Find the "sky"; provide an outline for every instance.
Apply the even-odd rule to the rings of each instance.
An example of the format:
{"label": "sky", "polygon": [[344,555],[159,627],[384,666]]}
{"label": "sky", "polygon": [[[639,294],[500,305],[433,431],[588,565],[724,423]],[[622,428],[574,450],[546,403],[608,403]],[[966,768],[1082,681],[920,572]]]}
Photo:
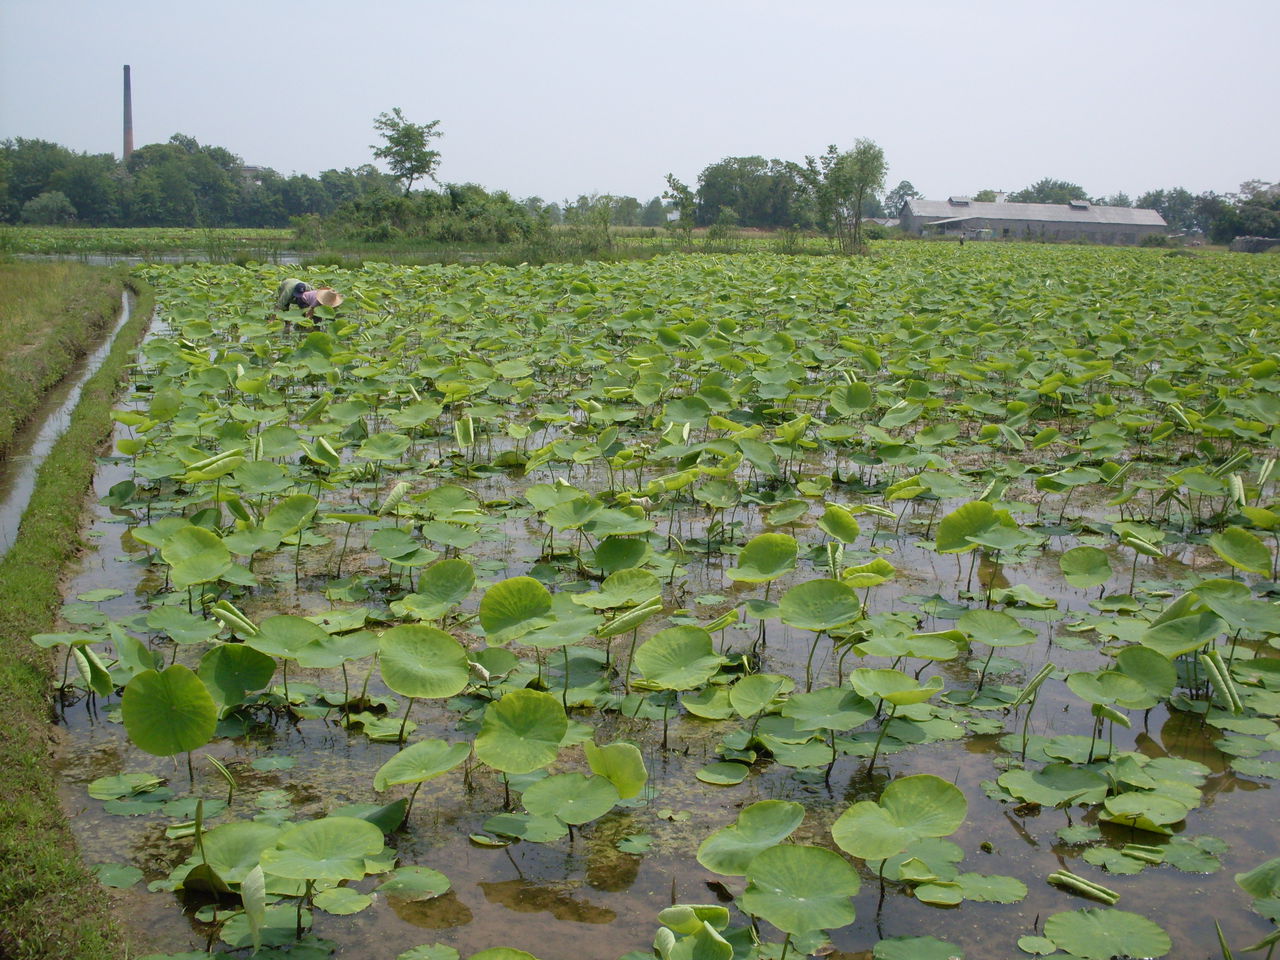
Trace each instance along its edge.
{"label": "sky", "polygon": [[754,155],[797,161],[868,137],[885,150],[889,188],[906,179],[932,200],[989,189],[1015,191],[1047,176],[1076,183],[1096,197],[1166,188],[1232,193],[1245,179],[1280,180],[1280,0],[1071,0],[786,0],[365,0],[361,3],[221,0],[1,0],[0,5],[0,136],[44,139],[86,153],[121,153],[123,65],[131,66],[135,146],[162,141],[179,132],[286,175],[373,163],[374,118],[398,106],[412,123],[438,121],[439,179],[558,201],[596,192],[648,199],[662,193],[668,172],[695,187],[701,170],[725,157]]}

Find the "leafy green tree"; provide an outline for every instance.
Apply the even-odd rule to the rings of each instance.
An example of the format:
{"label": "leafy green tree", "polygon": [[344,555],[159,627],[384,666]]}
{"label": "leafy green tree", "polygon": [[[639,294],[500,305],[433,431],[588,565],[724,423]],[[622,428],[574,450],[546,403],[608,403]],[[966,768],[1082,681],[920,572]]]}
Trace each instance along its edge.
{"label": "leafy green tree", "polygon": [[412,123],[405,118],[400,108],[396,106],[391,113],[381,113],[374,121],[375,129],[385,142],[382,146],[372,145],[374,158],[386,161],[393,175],[404,184],[404,194],[408,196],[415,181],[424,177],[436,181],[435,172],[440,160],[440,152],[430,149],[430,143],[443,134],[436,130],[439,120],[423,124]]}
{"label": "leafy green tree", "polygon": [[107,154],[93,155],[84,154],[72,157],[50,177],[50,187],[66,195],[75,208],[76,218],[79,222],[97,225],[115,224],[119,219],[121,182],[117,175],[117,163],[113,155]]}
{"label": "leafy green tree", "polygon": [[853,150],[842,153],[832,144],[820,158],[806,157],[805,178],[814,197],[819,226],[839,241],[842,252],[849,254],[865,252],[862,225],[866,207],[884,185],[887,166],[882,149],[870,139],[857,139]]}
{"label": "leafy green tree", "polygon": [[1011,195],[1007,198],[1010,202],[1031,203],[1066,204],[1073,200],[1088,200],[1087,192],[1081,186],[1067,181],[1045,178]]}
{"label": "leafy green tree", "polygon": [[22,222],[39,225],[56,225],[69,223],[75,219],[76,210],[66,195],[58,191],[46,191],[24,203],[21,213]]}
{"label": "leafy green tree", "polygon": [[698,224],[704,226],[718,223],[722,207],[733,208],[742,226],[771,228],[792,225],[795,221],[796,202],[804,187],[797,175],[795,166],[776,159],[766,160],[760,156],[729,157],[707,167],[700,173],[697,194],[698,204],[696,218]]}
{"label": "leafy green tree", "polygon": [[923,195],[914,186],[910,181],[904,180],[886,194],[883,203],[883,207],[887,216],[894,217],[898,216],[903,204],[910,199],[922,199]]}
{"label": "leafy green tree", "polygon": [[640,203],[636,198],[629,196],[616,197],[612,211],[612,226],[638,226],[641,209]]}
{"label": "leafy green tree", "polygon": [[1133,202],[1127,194],[1122,191],[1104,198],[1100,198],[1098,202],[1102,205],[1117,207],[1124,207],[1128,208],[1134,206]]}
{"label": "leafy green tree", "polygon": [[974,194],[972,199],[976,202],[996,202],[999,193],[995,190],[990,188],[980,190]]}
{"label": "leafy green tree", "polygon": [[640,225],[644,227],[658,227],[666,225],[666,212],[661,197],[655,196],[645,205],[640,217]]}
{"label": "leafy green tree", "polygon": [[1195,228],[1195,197],[1186,189],[1180,187],[1167,190],[1151,190],[1138,197],[1135,206],[1139,208],[1156,210],[1162,216],[1171,229],[1182,231]]}
{"label": "leafy green tree", "polygon": [[50,181],[56,171],[65,165],[74,155],[70,150],[52,142],[36,139],[15,138],[3,141],[0,146],[7,160],[8,207],[12,215],[16,215],[27,201],[50,189]]}
{"label": "leafy green tree", "polygon": [[670,173],[665,176],[668,188],[663,194],[663,199],[672,203],[678,215],[676,219],[668,219],[667,226],[674,233],[678,234],[686,247],[690,245],[697,209],[697,199],[689,187]]}

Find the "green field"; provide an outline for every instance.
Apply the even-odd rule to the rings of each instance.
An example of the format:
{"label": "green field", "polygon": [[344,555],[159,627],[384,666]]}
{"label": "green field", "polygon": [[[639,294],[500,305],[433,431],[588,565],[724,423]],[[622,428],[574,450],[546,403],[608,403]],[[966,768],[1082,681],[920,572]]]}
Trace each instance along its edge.
{"label": "green field", "polygon": [[62,627],[35,638],[69,664],[61,694],[80,844],[149,919],[144,936],[161,952],[303,943],[313,956],[364,950],[376,928],[379,956],[520,958],[639,956],[776,957],[833,949],[848,957],[1218,956],[1219,933],[1239,952],[1273,931],[1280,855],[1270,788],[1280,771],[1276,455],[1280,410],[1280,280],[1273,259],[1071,247],[885,244],[867,259],[667,254],[642,263],[311,268],[302,277],[344,291],[347,302],[287,331],[272,304],[279,268],[196,265],[141,267],[158,292],[161,320],[117,409],[116,455],[99,473],[99,557],[70,582]]}

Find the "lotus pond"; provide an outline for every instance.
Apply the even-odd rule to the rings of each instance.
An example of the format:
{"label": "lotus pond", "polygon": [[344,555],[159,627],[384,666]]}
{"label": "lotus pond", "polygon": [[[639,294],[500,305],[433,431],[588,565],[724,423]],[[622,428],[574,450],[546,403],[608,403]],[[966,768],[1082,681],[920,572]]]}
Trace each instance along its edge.
{"label": "lotus pond", "polygon": [[1280,843],[1272,781],[1280,772],[1276,448],[1280,439],[1280,279],[1263,258],[1030,246],[890,244],[868,260],[669,256],[642,263],[510,268],[369,266],[307,275],[348,295],[305,330],[270,313],[279,271],[254,265],[143,267],[162,305],[119,409],[115,452],[102,462],[91,534],[98,546],[69,584],[63,632],[33,638],[60,653],[65,799],[85,855],[158,956],[449,958],[769,958],[1214,957],[1273,944],[1280,910]]}

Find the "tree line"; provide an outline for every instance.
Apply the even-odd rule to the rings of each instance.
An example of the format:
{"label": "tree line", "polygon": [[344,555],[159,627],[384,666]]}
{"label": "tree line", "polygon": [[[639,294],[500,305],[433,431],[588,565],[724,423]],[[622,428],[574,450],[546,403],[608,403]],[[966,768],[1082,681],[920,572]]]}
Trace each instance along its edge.
{"label": "tree line", "polygon": [[[760,156],[727,157],[706,166],[691,187],[669,175],[667,191],[644,202],[633,196],[585,194],[555,203],[536,196],[519,199],[472,184],[439,184],[434,175],[441,155],[430,146],[440,134],[435,123],[413,124],[397,108],[373,121],[382,144],[373,148],[374,157],[388,164],[389,174],[370,164],[286,177],[269,168],[249,166],[233,153],[178,132],[166,142],[141,146],[122,162],[110,154],[79,153],[46,140],[18,138],[0,141],[0,222],[108,226],[298,227],[328,237],[375,241],[399,238],[451,241],[505,241],[525,237],[540,227],[564,224],[585,228],[648,227],[712,228],[814,229],[826,232],[844,249],[859,246],[865,218],[897,216],[904,201],[922,196],[907,179],[885,191],[885,159],[879,147],[865,139],[843,152],[832,146],[823,154],[800,162]],[[1235,193],[1194,195],[1182,187],[1151,190],[1132,200],[1125,194],[1091,198],[1079,184],[1047,177],[1004,198],[1012,202],[1064,203],[1073,200],[1156,209],[1175,232],[1199,232],[1220,243],[1239,235],[1280,235],[1280,185],[1250,180]],[[984,189],[973,194],[975,200],[995,200],[998,192]]]}

